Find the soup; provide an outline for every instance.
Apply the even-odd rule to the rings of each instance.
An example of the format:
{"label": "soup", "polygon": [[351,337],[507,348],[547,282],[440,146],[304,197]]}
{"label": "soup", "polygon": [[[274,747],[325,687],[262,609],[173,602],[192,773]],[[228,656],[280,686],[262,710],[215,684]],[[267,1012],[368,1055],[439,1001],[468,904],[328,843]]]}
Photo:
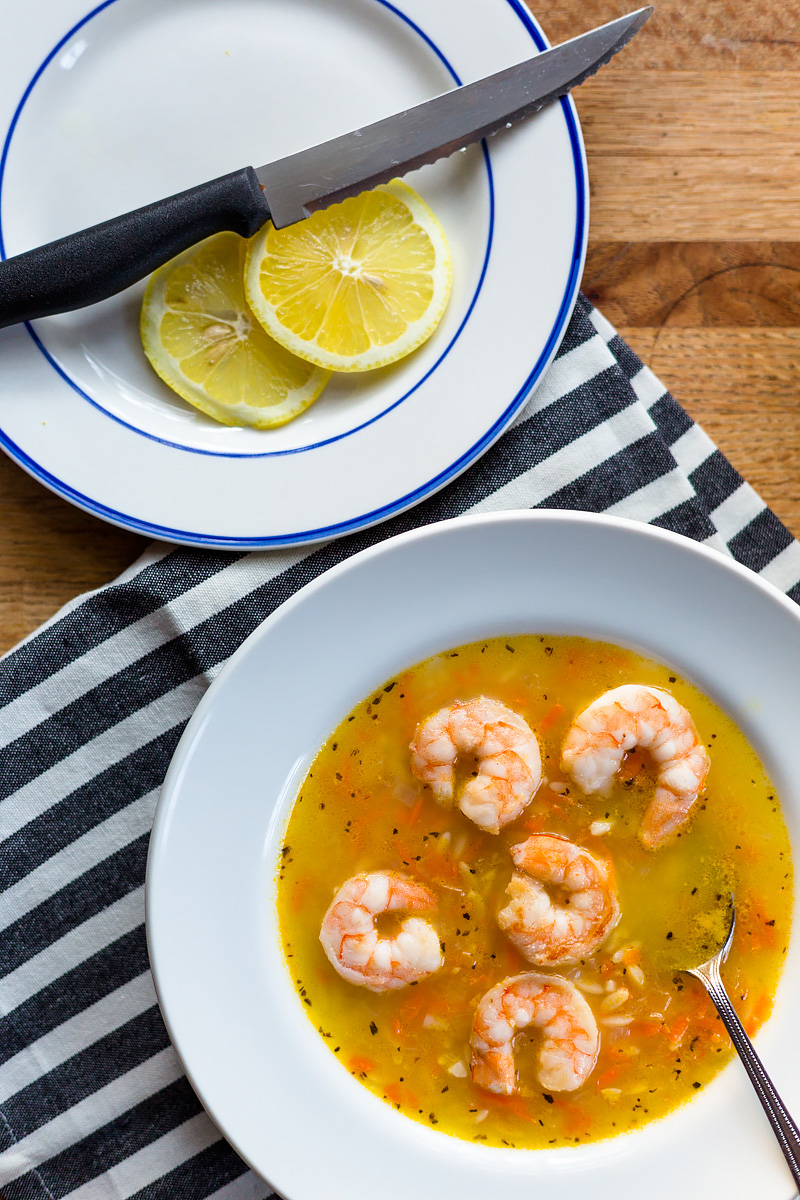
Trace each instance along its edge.
{"label": "soup", "polygon": [[[444,652],[387,681],[346,717],[321,749],[304,781],[288,818],[277,876],[278,917],[287,967],[307,1016],[345,1069],[398,1112],[442,1132],[491,1146],[541,1148],[585,1143],[637,1128],[691,1098],[723,1068],[733,1054],[726,1032],[701,985],[677,969],[706,960],[724,941],[729,919],[729,894],[735,892],[738,923],[724,978],[746,1030],[752,1035],[769,1015],[789,938],[793,882],[789,838],[774,789],[745,737],[710,700],[671,669],[627,649],[573,637],[522,636],[483,641]],[[660,849],[645,849],[638,832],[656,783],[650,755],[628,752],[606,796],[586,795],[561,770],[561,749],[573,719],[600,694],[629,682],[664,688],[690,713],[710,760],[709,778],[686,823]],[[443,805],[412,772],[409,745],[419,724],[443,706],[481,696],[494,698],[522,717],[536,734],[541,750],[543,780],[523,812],[495,835],[480,828],[454,805]],[[556,834],[586,849],[612,871],[620,915],[603,942],[578,961],[552,967],[531,966],[501,929],[497,921],[514,868],[510,848],[540,833]],[[377,993],[347,981],[331,965],[320,942],[320,926],[338,888],[358,872],[398,872],[431,890],[436,910],[420,914],[434,926],[442,950],[439,970],[407,986]],[[541,1036],[531,1025],[514,1040],[514,1093],[497,1094],[472,1082],[470,1040],[477,1005],[488,991],[505,980],[532,971],[569,980],[592,1008],[601,1040],[595,1066],[575,1091],[548,1089],[539,1082]],[[467,757],[456,768],[459,786],[474,775],[476,764]]]}

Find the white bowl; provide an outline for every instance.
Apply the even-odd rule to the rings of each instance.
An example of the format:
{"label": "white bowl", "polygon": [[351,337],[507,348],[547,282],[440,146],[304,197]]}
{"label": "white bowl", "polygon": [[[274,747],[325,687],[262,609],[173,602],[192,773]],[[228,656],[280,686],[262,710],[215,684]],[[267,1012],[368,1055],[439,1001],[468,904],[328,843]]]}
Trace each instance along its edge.
{"label": "white bowl", "polygon": [[[402,1116],[358,1084],[331,1054],[306,1017],[282,959],[273,900],[276,851],[295,792],[318,748],[350,708],[394,673],[447,647],[494,635],[532,632],[571,633],[629,645],[672,664],[730,713],[760,754],[779,791],[795,847],[800,823],[800,781],[795,750],[800,709],[800,609],[770,585],[716,552],[654,527],[586,514],[543,511],[461,518],[388,540],[327,572],[276,611],[241,647],[209,690],[184,734],[165,782],[151,843],[147,887],[149,948],[161,1004],[174,1044],[203,1103],[237,1151],[288,1200],[427,1200],[471,1200],[557,1197],[562,1200],[725,1195],[727,1200],[786,1200],[793,1193],[785,1165],[742,1069],[735,1061],[688,1105],[635,1133],[576,1149],[545,1151],[502,1150],[472,1145],[423,1127]],[[773,1015],[757,1041],[788,1107],[800,1112],[800,1033],[796,1015],[800,989],[800,948],[793,938]]]}

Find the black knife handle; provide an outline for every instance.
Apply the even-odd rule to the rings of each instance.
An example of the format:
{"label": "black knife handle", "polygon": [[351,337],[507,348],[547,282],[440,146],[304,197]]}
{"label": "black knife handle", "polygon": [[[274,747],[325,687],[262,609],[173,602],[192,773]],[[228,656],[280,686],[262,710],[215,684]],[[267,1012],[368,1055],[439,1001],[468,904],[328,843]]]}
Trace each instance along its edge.
{"label": "black knife handle", "polygon": [[188,247],[215,233],[230,230],[249,238],[269,219],[269,207],[253,168],[247,167],[46,245],[0,262],[0,327],[90,305],[125,289]]}

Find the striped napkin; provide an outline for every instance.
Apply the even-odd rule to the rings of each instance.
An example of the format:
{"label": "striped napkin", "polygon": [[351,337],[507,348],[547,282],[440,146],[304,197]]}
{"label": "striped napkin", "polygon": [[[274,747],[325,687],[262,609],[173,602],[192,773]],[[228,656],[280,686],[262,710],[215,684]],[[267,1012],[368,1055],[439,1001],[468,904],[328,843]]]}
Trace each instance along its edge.
{"label": "striped napkin", "polygon": [[155,545],[114,584],[74,601],[0,663],[0,1194],[7,1200],[262,1200],[272,1194],[226,1144],[194,1096],[171,1046],[157,1006],[145,949],[143,884],[149,832],[161,782],[186,722],[214,676],[247,635],[287,597],[333,564],[392,534],[463,513],[537,507],[579,509],[630,517],[676,531],[730,554],[800,602],[800,545],[590,304],[581,298],[555,362],[527,407],[491,450],[448,488],[387,524],[317,548],[234,555]]}

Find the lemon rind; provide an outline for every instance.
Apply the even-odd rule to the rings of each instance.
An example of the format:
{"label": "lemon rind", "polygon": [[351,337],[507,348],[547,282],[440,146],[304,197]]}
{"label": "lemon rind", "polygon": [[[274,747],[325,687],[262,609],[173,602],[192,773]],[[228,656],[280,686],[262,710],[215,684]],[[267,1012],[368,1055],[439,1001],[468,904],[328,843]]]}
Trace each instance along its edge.
{"label": "lemon rind", "polygon": [[377,369],[401,360],[428,340],[440,322],[450,297],[452,286],[452,258],[446,234],[442,224],[424,200],[402,180],[397,179],[374,188],[399,198],[409,209],[415,220],[430,236],[435,248],[437,268],[434,274],[434,296],[424,315],[407,326],[403,336],[387,346],[374,347],[357,356],[340,355],[324,351],[313,343],[299,338],[278,321],[274,308],[265,298],[259,283],[260,267],[267,236],[272,226],[270,221],[254,236],[248,247],[244,273],[245,294],[252,311],[271,337],[296,356],[318,367],[339,373],[359,373]]}
{"label": "lemon rind", "polygon": [[198,385],[193,384],[182,372],[179,363],[166,349],[160,339],[160,323],[168,307],[163,299],[170,272],[192,258],[198,250],[198,246],[193,246],[154,272],[147,285],[143,299],[140,317],[140,334],[144,352],[152,368],[167,386],[189,404],[217,422],[230,427],[265,429],[277,428],[295,419],[317,399],[331,377],[331,372],[316,364],[317,368],[304,387],[293,392],[291,398],[277,405],[257,407],[243,401],[235,405],[227,405],[214,400]]}

